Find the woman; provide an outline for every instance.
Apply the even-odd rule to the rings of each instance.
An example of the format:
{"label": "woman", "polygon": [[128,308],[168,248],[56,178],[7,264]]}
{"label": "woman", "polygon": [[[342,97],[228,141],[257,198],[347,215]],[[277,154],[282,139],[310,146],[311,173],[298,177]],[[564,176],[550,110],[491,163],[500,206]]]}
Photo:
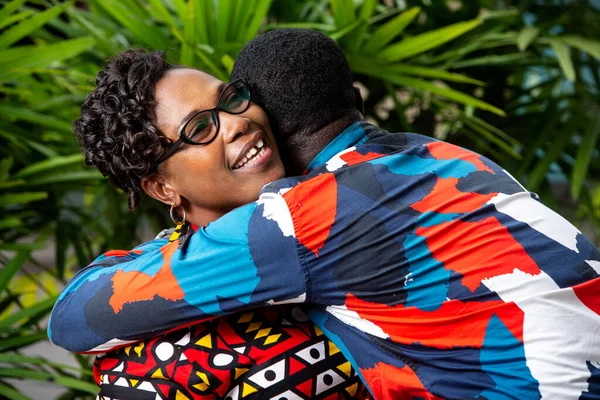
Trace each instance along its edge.
{"label": "woman", "polygon": [[[232,209],[257,199],[262,186],[284,176],[284,171],[266,113],[251,101],[250,92],[242,81],[226,84],[203,72],[167,64],[163,53],[129,50],[113,59],[97,76],[97,89],[88,96],[82,107],[82,117],[74,123],[75,132],[81,144],[87,164],[95,166],[115,185],[128,194],[130,210],[135,211],[141,195],[145,194],[169,206],[171,218],[178,226],[164,252],[178,251],[186,234],[217,219]],[[125,347],[97,358],[94,367],[95,378],[101,387],[99,399],[146,399],[361,398],[368,398],[367,391],[343,355],[309,320],[299,307],[273,307],[268,310],[260,310],[220,318]],[[107,267],[136,257],[147,249],[166,245],[166,238],[145,244],[130,252],[111,251],[104,255]],[[169,290],[174,290],[171,276],[159,276],[162,298],[169,299]],[[115,299],[111,304],[115,310],[129,306],[127,299]],[[137,323],[151,325],[152,321],[145,321],[142,312]],[[147,297],[152,298],[157,292],[148,290]],[[111,330],[99,321],[99,329]]]}

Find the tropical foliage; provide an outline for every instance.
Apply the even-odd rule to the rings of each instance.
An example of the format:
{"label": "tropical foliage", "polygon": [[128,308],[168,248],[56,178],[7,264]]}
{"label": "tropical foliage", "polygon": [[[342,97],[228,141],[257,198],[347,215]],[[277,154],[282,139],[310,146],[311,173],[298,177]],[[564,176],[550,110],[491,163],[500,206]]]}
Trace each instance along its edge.
{"label": "tropical foliage", "polygon": [[600,6],[584,1],[539,1],[343,0],[256,0],[251,3],[233,0],[126,0],[52,1],[0,0],[0,257],[0,398],[27,399],[17,382],[51,381],[64,388],[61,399],[91,398],[96,389],[91,378],[89,357],[77,356],[78,366],[64,365],[42,356],[25,355],[27,346],[46,340],[47,316],[61,288],[74,271],[108,248],[130,247],[169,224],[164,208],[146,200],[135,215],[128,212],[123,194],[112,188],[98,172],[84,166],[71,130],[71,121],[77,118],[79,105],[94,86],[94,77],[105,59],[131,46],[165,50],[171,61],[198,67],[226,81],[237,54],[244,44],[262,31],[284,26],[318,29],[338,41],[348,57],[358,84],[364,88],[367,117],[390,131],[412,131],[433,136],[473,149],[494,159],[599,243],[600,239],[600,145],[600,41]]}

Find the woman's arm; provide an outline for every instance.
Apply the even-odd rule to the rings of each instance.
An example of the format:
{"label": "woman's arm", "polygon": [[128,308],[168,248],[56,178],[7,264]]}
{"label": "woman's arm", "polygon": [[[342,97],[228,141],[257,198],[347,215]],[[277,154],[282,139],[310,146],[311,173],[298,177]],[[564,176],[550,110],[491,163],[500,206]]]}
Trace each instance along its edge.
{"label": "woman's arm", "polygon": [[306,279],[297,255],[297,243],[289,210],[283,197],[275,194],[266,194],[257,202],[237,209],[179,242],[154,241],[133,252],[109,252],[78,273],[67,286],[54,307],[48,329],[49,336],[52,342],[71,351],[80,352],[96,352],[105,351],[185,325],[243,309],[282,302],[306,301]]}

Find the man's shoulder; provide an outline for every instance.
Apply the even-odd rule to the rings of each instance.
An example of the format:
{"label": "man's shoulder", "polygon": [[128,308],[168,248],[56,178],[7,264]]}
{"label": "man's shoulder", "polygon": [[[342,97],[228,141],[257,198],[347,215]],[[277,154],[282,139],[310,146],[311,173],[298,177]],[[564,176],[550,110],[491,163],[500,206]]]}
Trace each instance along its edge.
{"label": "man's shoulder", "polygon": [[369,134],[368,140],[354,147],[339,153],[328,162],[330,171],[336,170],[342,166],[351,167],[358,164],[367,163],[387,165],[390,163],[402,165],[414,171],[401,170],[409,175],[425,173],[443,174],[447,172],[454,176],[461,177],[472,172],[488,172],[496,178],[504,179],[509,175],[502,167],[486,157],[476,152],[442,140],[415,133],[389,133],[384,130]]}
{"label": "man's shoulder", "polygon": [[[267,201],[274,196],[281,196],[286,197],[286,193],[300,191],[311,197],[318,195],[320,191],[326,187],[327,176],[335,176],[344,173],[348,169],[367,162],[408,151],[414,147],[420,147],[427,143],[437,142],[435,139],[412,133],[391,133],[378,129],[371,125],[365,131],[365,140],[336,154],[322,165],[311,170],[300,176],[286,177],[268,184],[261,190],[261,201]],[[300,188],[311,188],[306,190]],[[329,183],[334,183],[335,179]]]}
{"label": "man's shoulder", "polygon": [[[440,143],[444,143],[436,139],[418,134],[405,132],[391,133],[377,128],[369,124],[365,130],[366,135],[363,140],[358,143],[339,152],[325,162],[320,166],[312,170],[300,179],[293,178],[296,185],[308,179],[312,179],[324,173],[344,174],[352,171],[353,167],[358,167],[363,164],[368,163],[386,163],[386,160],[394,159],[401,155],[411,155],[424,158],[433,158],[429,151],[430,146]],[[289,187],[289,180],[287,183]]]}
{"label": "man's shoulder", "polygon": [[[326,180],[325,174],[330,174],[336,177],[350,178],[355,175],[354,170],[364,170],[364,164],[370,164],[374,169],[377,165],[400,176],[417,176],[425,174],[462,178],[474,172],[486,173],[486,177],[491,181],[504,181],[508,179],[512,182],[514,178],[510,177],[503,168],[480,154],[453,144],[420,134],[407,132],[391,133],[381,130],[370,124],[366,124],[364,140],[337,153],[321,165],[309,171],[305,175],[280,179],[265,186],[262,191],[262,195],[283,195],[299,185],[316,189],[323,185],[314,183]],[[473,178],[480,175],[474,174]]]}
{"label": "man's shoulder", "polygon": [[391,153],[408,149],[413,147],[426,145],[428,143],[439,142],[439,140],[429,136],[411,132],[389,132],[384,130],[371,128],[364,131],[367,133],[366,140],[356,146],[357,148],[377,146],[381,146],[382,152]]}

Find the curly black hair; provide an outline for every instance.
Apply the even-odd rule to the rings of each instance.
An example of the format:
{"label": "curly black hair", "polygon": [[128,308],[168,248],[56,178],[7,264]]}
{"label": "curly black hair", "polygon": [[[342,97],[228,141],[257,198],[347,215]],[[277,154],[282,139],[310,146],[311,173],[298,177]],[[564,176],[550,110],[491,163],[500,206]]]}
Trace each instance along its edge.
{"label": "curly black hair", "polygon": [[160,132],[156,125],[154,87],[158,80],[168,71],[179,67],[168,63],[163,52],[148,52],[142,49],[134,49],[126,51],[110,60],[96,76],[96,89],[88,95],[81,108],[81,118],[73,122],[73,128],[82,150],[87,165],[94,166],[116,186],[124,191],[128,196],[129,210],[136,211],[142,192],[141,179],[153,173],[155,162],[164,151],[170,140]]}
{"label": "curly black hair", "polygon": [[289,29],[285,28],[263,33],[247,43],[237,56],[232,73],[232,79],[243,78],[249,83],[254,102],[258,104],[267,112],[273,129],[280,139],[300,134],[305,135],[315,132],[339,118],[346,116],[354,120],[361,119],[356,104],[356,100],[351,70],[345,55],[335,41],[320,32],[304,29]]}

